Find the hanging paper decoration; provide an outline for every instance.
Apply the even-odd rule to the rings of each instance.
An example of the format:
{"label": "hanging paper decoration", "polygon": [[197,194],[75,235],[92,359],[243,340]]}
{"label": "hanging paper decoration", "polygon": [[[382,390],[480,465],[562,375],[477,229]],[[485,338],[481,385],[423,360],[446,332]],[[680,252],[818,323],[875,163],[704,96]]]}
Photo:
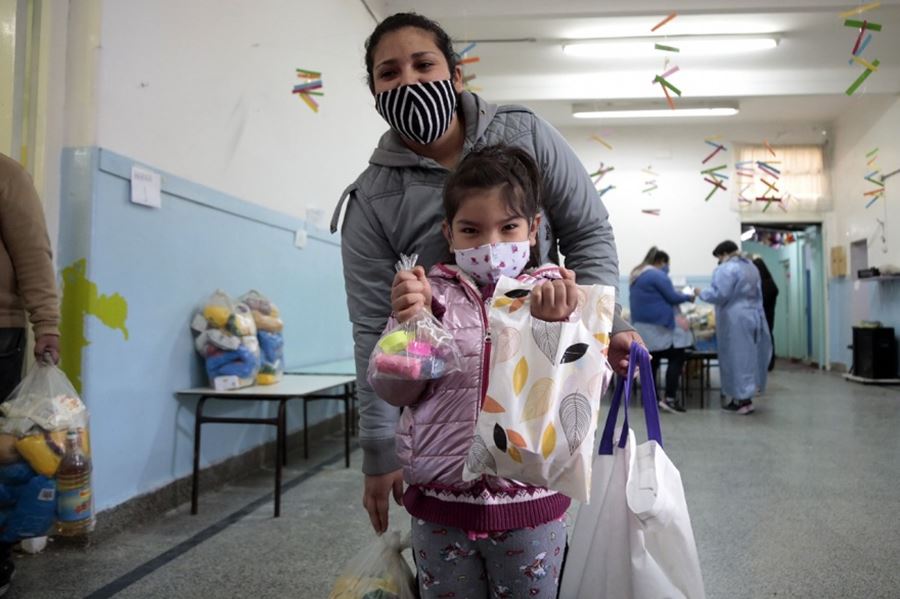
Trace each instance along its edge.
{"label": "hanging paper decoration", "polygon": [[304,81],[304,83],[298,84],[293,87],[292,93],[297,94],[299,98],[305,102],[313,112],[318,112],[319,106],[312,96],[322,96],[325,94],[321,90],[323,86],[321,78],[321,72],[308,70],[297,68],[296,73],[298,78]]}

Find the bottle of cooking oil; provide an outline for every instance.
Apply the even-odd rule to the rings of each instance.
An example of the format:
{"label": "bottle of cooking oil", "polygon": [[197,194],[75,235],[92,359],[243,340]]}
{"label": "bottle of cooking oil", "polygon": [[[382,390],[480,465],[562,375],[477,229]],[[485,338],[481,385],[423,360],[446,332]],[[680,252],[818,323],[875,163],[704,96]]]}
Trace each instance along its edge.
{"label": "bottle of cooking oil", "polygon": [[93,497],[91,486],[91,476],[92,468],[91,461],[82,448],[80,433],[75,429],[71,429],[67,432],[65,454],[59,465],[56,476],[57,488],[57,533],[64,536],[77,536],[92,531],[95,523]]}

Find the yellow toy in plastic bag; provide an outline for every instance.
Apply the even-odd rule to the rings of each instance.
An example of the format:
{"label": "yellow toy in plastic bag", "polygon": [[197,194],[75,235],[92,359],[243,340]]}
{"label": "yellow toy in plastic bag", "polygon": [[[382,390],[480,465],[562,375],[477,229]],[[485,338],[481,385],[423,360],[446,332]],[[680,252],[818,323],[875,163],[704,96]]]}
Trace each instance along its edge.
{"label": "yellow toy in plastic bag", "polygon": [[330,594],[328,599],[415,599],[416,595],[414,578],[409,567],[401,554],[404,549],[410,546],[410,536],[408,532],[403,538],[397,530],[377,537],[351,560],[338,578]]}

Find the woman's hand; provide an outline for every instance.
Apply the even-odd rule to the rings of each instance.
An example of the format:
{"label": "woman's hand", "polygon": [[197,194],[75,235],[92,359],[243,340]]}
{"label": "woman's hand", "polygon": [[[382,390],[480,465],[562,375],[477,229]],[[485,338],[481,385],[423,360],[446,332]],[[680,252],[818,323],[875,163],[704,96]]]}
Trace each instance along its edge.
{"label": "woman's hand", "polygon": [[638,332],[633,331],[624,331],[617,333],[611,337],[608,352],[608,360],[615,373],[621,376],[627,376],[629,356],[632,343],[637,342],[644,347],[644,343]]}
{"label": "woman's hand", "polygon": [[538,319],[551,322],[567,320],[577,307],[578,297],[574,271],[560,268],[562,279],[546,281],[535,287],[531,292],[531,315]]}
{"label": "woman's hand", "polygon": [[406,322],[424,309],[430,311],[432,296],[431,288],[423,267],[418,265],[411,271],[403,271],[396,273],[391,292],[392,309],[397,320],[401,323]]}

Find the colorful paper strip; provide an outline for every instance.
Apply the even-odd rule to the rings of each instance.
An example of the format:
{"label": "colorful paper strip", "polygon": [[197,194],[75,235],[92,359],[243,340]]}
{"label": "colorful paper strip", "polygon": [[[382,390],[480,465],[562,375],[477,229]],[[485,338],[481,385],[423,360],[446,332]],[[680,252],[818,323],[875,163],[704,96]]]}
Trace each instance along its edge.
{"label": "colorful paper strip", "polygon": [[721,170],[727,168],[727,164],[724,164],[704,170],[700,171],[701,174],[709,174],[714,172],[715,171]]}
{"label": "colorful paper strip", "polygon": [[458,62],[460,63],[458,64],[470,64],[475,63],[480,61],[480,57],[474,56],[475,57],[470,57],[464,58]]}
{"label": "colorful paper strip", "polygon": [[716,145],[718,146],[701,162],[704,164],[706,163],[712,158],[719,152],[724,149],[724,147],[720,145]]}
{"label": "colorful paper strip", "polygon": [[891,177],[899,173],[900,173],[900,169],[891,172],[887,174],[881,176],[881,180],[882,182]]}
{"label": "colorful paper strip", "polygon": [[704,201],[708,202],[718,189],[717,187],[713,187],[710,191],[708,195],[706,197]]}
{"label": "colorful paper strip", "polygon": [[317,78],[315,79],[321,78],[321,72],[313,71],[297,68],[296,71],[301,78]]}
{"label": "colorful paper strip", "polygon": [[616,188],[615,187],[614,185],[608,185],[608,186],[598,192],[600,198],[602,198],[606,193],[612,189]]}
{"label": "colorful paper strip", "polygon": [[727,188],[719,181],[705,177],[704,176],[704,180],[709,183],[713,185],[717,188],[721,188],[723,191],[727,191]]}
{"label": "colorful paper strip", "polygon": [[673,12],[670,14],[654,26],[651,30],[651,32],[654,32],[672,20],[677,16],[677,12]]}
{"label": "colorful paper strip", "polygon": [[[854,54],[858,56],[862,54],[868,45],[872,38],[872,34],[870,32],[866,37],[862,44],[859,48]],[[853,58],[848,60],[848,64],[853,65]]]}
{"label": "colorful paper strip", "polygon": [[872,23],[867,21],[851,20],[845,20],[844,26],[855,28],[859,28],[871,31],[882,31],[882,25],[877,23]]}
{"label": "colorful paper strip", "polygon": [[[868,69],[866,69],[846,91],[846,95],[852,96],[853,94],[868,77],[873,71]],[[878,67],[881,62],[877,59],[872,61],[872,66]]]}
{"label": "colorful paper strip", "polygon": [[860,14],[876,8],[880,7],[881,3],[880,0],[864,5],[860,6],[850,10],[840,13],[840,18],[846,18],[851,16]]}
{"label": "colorful paper strip", "polygon": [[876,147],[868,152],[866,155],[867,159],[868,158],[875,154],[879,151],[879,148]]}
{"label": "colorful paper strip", "polygon": [[674,53],[680,52],[680,49],[670,46],[657,43],[654,45],[654,49],[669,52],[676,52]]}
{"label": "colorful paper strip", "polygon": [[611,150],[613,149],[611,145],[602,138],[596,134],[592,134],[590,138],[602,144]]}
{"label": "colorful paper strip", "polygon": [[315,112],[317,113],[319,108],[318,104],[306,93],[298,93],[299,97]]}
{"label": "colorful paper strip", "polygon": [[653,82],[657,82],[671,90],[674,93],[679,96],[683,95],[680,90],[669,82],[663,77],[657,75]]}
{"label": "colorful paper strip", "polygon": [[878,70],[878,67],[861,58],[857,56],[853,56],[851,60],[861,65],[869,70],[874,72]]}
{"label": "colorful paper strip", "polygon": [[865,32],[867,21],[863,21],[853,48],[851,52],[852,55],[856,55]]}
{"label": "colorful paper strip", "polygon": [[477,42],[472,42],[465,48],[460,52],[459,53],[460,56],[464,56],[474,48],[477,44]]}
{"label": "colorful paper strip", "polygon": [[776,154],[772,147],[770,145],[767,140],[764,140],[764,145],[768,151],[772,154],[773,158]]}

